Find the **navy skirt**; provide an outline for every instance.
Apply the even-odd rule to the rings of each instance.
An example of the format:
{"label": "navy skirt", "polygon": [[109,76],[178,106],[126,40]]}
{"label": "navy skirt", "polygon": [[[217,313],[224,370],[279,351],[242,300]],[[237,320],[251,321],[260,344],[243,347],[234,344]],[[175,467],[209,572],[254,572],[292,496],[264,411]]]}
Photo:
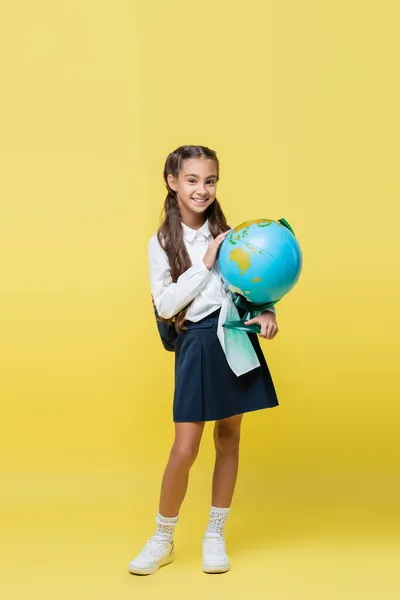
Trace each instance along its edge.
{"label": "navy skirt", "polygon": [[218,420],[239,414],[277,406],[278,400],[272,379],[256,333],[247,333],[259,358],[260,366],[239,377],[231,370],[217,335],[217,326],[220,309],[219,309],[198,322],[184,321],[189,330],[179,333],[175,343],[175,384],[173,408],[173,422],[198,422]]}

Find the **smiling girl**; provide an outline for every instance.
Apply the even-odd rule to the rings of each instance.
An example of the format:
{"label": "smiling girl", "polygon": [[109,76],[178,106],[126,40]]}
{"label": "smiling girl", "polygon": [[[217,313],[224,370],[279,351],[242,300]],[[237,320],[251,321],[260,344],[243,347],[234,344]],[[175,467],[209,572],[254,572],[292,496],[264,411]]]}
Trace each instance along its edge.
{"label": "smiling girl", "polygon": [[[215,151],[203,146],[180,146],[166,158],[164,173],[167,194],[164,204],[164,219],[157,233],[149,241],[150,286],[155,306],[160,317],[166,320],[173,318],[178,335],[175,346],[175,384],[173,404],[173,419],[175,426],[175,438],[162,481],[156,532],[129,566],[129,572],[137,574],[151,574],[174,559],[173,533],[178,521],[180,508],[186,494],[190,470],[197,456],[206,421],[215,421],[214,438],[216,457],[212,483],[212,494],[209,521],[202,542],[202,568],[205,573],[222,573],[230,569],[223,531],[230,509],[237,476],[241,425],[244,413],[277,406],[278,401],[273,382],[256,333],[241,332],[242,356],[235,360],[229,352],[223,324],[229,314],[237,310],[220,274],[217,260],[219,248],[230,230],[216,194],[219,177],[219,163]],[[275,310],[273,306],[250,321],[261,326],[260,337],[272,340],[278,332]]]}

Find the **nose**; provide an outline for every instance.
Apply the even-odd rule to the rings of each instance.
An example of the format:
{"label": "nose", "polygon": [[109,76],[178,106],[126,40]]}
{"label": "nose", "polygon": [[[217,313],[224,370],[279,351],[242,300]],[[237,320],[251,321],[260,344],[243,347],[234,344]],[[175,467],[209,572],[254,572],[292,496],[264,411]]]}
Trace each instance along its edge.
{"label": "nose", "polygon": [[203,185],[199,184],[199,188],[197,189],[197,193],[202,196],[207,196],[208,194],[207,190],[206,189],[205,185]]}

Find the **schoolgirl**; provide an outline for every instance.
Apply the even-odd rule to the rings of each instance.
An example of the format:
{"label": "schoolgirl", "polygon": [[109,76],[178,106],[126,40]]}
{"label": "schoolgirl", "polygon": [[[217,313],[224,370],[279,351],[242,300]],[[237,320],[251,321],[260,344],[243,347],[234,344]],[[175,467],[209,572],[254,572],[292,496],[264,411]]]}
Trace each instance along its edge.
{"label": "schoolgirl", "polygon": [[[237,476],[241,425],[244,413],[277,406],[278,401],[273,382],[256,333],[241,332],[240,351],[230,346],[226,328],[221,327],[226,319],[239,316],[230,291],[226,288],[219,272],[217,260],[219,247],[230,230],[216,194],[219,177],[219,162],[215,151],[203,146],[180,146],[166,158],[164,172],[167,194],[164,205],[164,219],[157,233],[149,240],[150,285],[154,303],[160,318],[167,320],[174,319],[177,336],[175,343],[175,385],[173,403],[173,419],[175,426],[175,438],[162,481],[156,531],[138,555],[129,563],[129,572],[136,574],[151,574],[174,559],[173,533],[179,519],[179,511],[187,491],[189,473],[198,453],[206,421],[215,421],[214,438],[216,457],[212,483],[212,494],[209,521],[202,540],[202,570],[207,573],[223,573],[231,568],[224,538],[224,527],[229,514]],[[278,332],[275,309],[271,307],[246,323],[258,323],[261,327],[260,337],[272,340]]]}

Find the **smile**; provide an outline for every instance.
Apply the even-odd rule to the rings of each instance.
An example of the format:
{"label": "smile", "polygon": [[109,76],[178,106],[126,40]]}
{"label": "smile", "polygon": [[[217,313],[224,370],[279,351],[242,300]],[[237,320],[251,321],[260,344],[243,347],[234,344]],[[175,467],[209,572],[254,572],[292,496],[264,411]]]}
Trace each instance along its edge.
{"label": "smile", "polygon": [[206,203],[208,199],[204,200],[200,200],[198,199],[192,198],[195,202],[201,204]]}

